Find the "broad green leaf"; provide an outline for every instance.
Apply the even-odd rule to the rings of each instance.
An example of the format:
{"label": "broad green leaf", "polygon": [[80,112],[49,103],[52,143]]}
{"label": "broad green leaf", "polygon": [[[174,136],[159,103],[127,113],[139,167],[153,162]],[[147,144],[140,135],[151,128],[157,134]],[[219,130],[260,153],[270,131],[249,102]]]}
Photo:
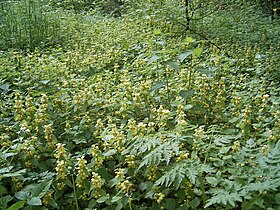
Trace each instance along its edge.
{"label": "broad green leaf", "polygon": [[156,55],[152,57],[148,60],[148,64],[150,64],[154,62],[155,61],[156,61],[162,57]]}
{"label": "broad green leaf", "polygon": [[163,207],[164,205],[165,209],[170,210],[174,210],[176,207],[176,200],[174,199],[166,199],[164,203],[163,202]]}
{"label": "broad green leaf", "polygon": [[5,210],[17,210],[21,208],[25,205],[26,201],[18,201],[18,202],[14,204]]}
{"label": "broad green leaf", "polygon": [[164,81],[159,81],[155,83],[156,84],[152,86],[152,91],[158,90],[159,89],[165,86],[166,82]]}
{"label": "broad green leaf", "polygon": [[193,51],[193,52],[196,57],[200,57],[200,56],[202,52],[202,48],[195,48]]}
{"label": "broad green leaf", "polygon": [[35,186],[37,187],[33,188],[35,189],[31,191],[32,195],[32,196],[36,197],[41,198],[47,193],[52,183],[52,180],[48,180],[50,181],[43,182]]}
{"label": "broad green leaf", "polygon": [[53,207],[57,209],[59,208],[59,206],[55,200],[54,199],[50,199],[52,200],[49,200],[48,204]]}
{"label": "broad green leaf", "polygon": [[15,193],[15,197],[20,200],[27,200],[29,198],[29,194],[27,192],[23,191],[20,191]]}
{"label": "broad green leaf", "polygon": [[120,203],[116,206],[115,210],[119,210],[123,209],[123,205],[124,204]]}
{"label": "broad green leaf", "polygon": [[9,84],[4,84],[0,86],[0,90],[1,88],[4,92],[8,92],[9,90]]}
{"label": "broad green leaf", "polygon": [[33,206],[38,206],[42,205],[42,202],[40,198],[38,197],[32,197],[28,202],[27,200],[27,204]]}
{"label": "broad green leaf", "polygon": [[0,174],[10,172],[10,170],[15,166],[8,166],[10,167],[1,168],[0,170]]}
{"label": "broad green leaf", "polygon": [[[13,197],[9,195],[2,197],[3,193],[0,193],[1,196],[0,201],[0,209],[6,209],[9,202],[13,200]],[[0,189],[2,187],[5,188],[3,186],[0,185]],[[8,193],[7,189],[5,193]]]}
{"label": "broad green leaf", "polygon": [[187,52],[186,52],[179,55],[178,57],[180,61],[181,62],[182,62],[188,57],[193,54],[192,53],[191,51]]}
{"label": "broad green leaf", "polygon": [[49,80],[42,80],[39,82],[45,85],[49,83],[51,81]]}
{"label": "broad green leaf", "polygon": [[185,99],[192,97],[194,95],[195,91],[191,89],[192,90],[181,90],[179,93],[182,98]]}
{"label": "broad green leaf", "polygon": [[158,35],[161,34],[161,30],[160,29],[156,29],[155,31],[154,29],[154,35]]}
{"label": "broad green leaf", "polygon": [[194,198],[190,203],[190,207],[191,205],[192,209],[197,209],[197,207],[198,207],[200,203],[200,199],[198,197]]}
{"label": "broad green leaf", "polygon": [[159,44],[160,45],[165,45],[167,43],[164,41],[156,41],[155,43]]}
{"label": "broad green leaf", "polygon": [[170,61],[165,62],[166,64],[167,65],[176,70],[180,69],[179,68],[178,64],[179,66],[178,62],[170,60]]}
{"label": "broad green leaf", "polygon": [[111,203],[112,202],[113,203],[118,201],[123,198],[120,196],[116,196],[112,197]]}
{"label": "broad green leaf", "polygon": [[110,198],[108,196],[103,196],[105,197],[102,197],[96,200],[98,201],[95,202],[99,203],[103,203],[105,202]]}
{"label": "broad green leaf", "polygon": [[110,150],[103,154],[103,155],[107,157],[110,156],[111,156],[117,153],[116,149],[112,149]]}
{"label": "broad green leaf", "polygon": [[185,41],[186,39],[186,42],[191,43],[195,41],[192,37],[186,37]]}

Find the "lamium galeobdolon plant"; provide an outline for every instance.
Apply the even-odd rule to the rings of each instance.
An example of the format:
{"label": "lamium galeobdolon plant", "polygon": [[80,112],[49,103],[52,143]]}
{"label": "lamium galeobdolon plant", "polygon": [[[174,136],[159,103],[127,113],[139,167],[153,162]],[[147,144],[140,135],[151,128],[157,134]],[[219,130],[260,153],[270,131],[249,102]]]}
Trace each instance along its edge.
{"label": "lamium galeobdolon plant", "polygon": [[[279,140],[280,132],[279,89],[277,85],[271,85],[269,72],[265,73],[262,68],[270,63],[267,58],[251,58],[263,53],[257,48],[246,47],[246,54],[236,46],[229,45],[228,50],[235,54],[235,58],[226,57],[214,47],[197,39],[180,35],[167,23],[169,32],[165,30],[163,24],[159,31],[136,14],[120,19],[93,19],[88,16],[81,17],[84,25],[73,33],[73,38],[62,47],[24,52],[13,50],[0,53],[0,99],[0,135],[1,139],[0,178],[0,208],[5,209],[201,209],[256,209],[279,208]],[[146,31],[145,36],[139,32],[139,27]],[[257,70],[252,73],[251,66]]]}

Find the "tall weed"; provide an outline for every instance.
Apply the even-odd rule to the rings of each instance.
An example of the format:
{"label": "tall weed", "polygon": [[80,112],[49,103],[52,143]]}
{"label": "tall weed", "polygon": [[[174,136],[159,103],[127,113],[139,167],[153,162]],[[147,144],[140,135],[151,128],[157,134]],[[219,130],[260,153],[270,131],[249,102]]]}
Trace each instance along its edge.
{"label": "tall weed", "polygon": [[47,7],[44,1],[24,0],[18,1],[0,1],[0,49],[15,48],[25,48],[33,49],[38,46],[43,45],[48,45],[56,43],[59,39],[59,35],[60,29],[59,23],[58,14],[53,12],[48,11]]}

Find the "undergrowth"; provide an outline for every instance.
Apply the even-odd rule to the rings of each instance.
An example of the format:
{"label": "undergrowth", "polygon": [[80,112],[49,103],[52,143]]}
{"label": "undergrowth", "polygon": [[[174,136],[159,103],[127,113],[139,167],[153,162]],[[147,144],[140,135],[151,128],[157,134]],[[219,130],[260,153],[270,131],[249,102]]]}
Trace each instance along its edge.
{"label": "undergrowth", "polygon": [[76,14],[68,21],[71,37],[60,47],[36,48],[32,51],[9,50],[0,53],[0,151],[0,209],[108,209],[232,209],[279,209],[280,116],[279,86],[270,77],[277,67],[267,56],[275,53],[274,49],[268,48],[265,55],[259,47],[247,44],[240,48],[234,43],[227,43],[226,49],[232,57],[227,56],[206,40],[201,40],[191,34],[185,34],[180,26],[159,14],[155,17],[148,6],[129,13],[120,18],[101,18],[93,14]]}

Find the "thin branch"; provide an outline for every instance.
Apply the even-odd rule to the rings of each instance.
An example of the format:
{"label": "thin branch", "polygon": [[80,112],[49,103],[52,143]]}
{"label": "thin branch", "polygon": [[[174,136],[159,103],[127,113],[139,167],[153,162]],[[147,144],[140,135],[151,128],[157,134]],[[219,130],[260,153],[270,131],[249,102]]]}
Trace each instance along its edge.
{"label": "thin branch", "polygon": [[[188,30],[204,39],[204,40],[208,41],[208,43],[214,46],[219,50],[225,52],[225,55],[229,57],[232,57],[230,56],[229,56],[228,52],[227,52],[215,43],[209,40],[204,34],[200,33],[189,27],[188,26]],[[172,18],[172,20],[184,27],[187,28],[187,25],[179,21],[172,17],[168,17],[171,18]]]}

